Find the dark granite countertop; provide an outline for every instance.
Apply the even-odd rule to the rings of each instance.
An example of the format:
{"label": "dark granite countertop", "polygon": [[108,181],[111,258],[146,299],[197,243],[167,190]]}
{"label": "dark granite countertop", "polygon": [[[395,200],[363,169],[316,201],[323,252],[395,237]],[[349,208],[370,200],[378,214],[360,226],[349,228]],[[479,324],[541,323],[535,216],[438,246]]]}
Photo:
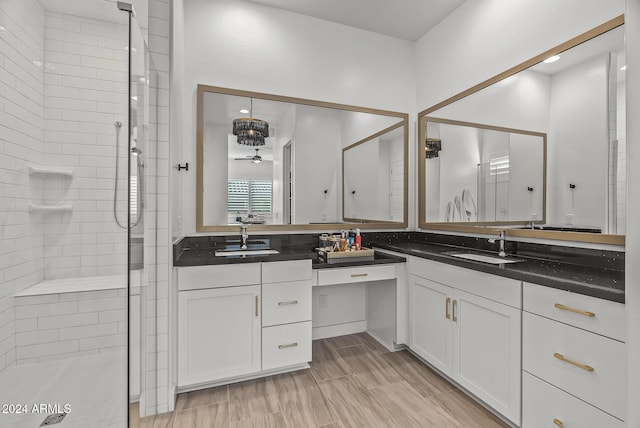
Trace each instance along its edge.
{"label": "dark granite countertop", "polygon": [[566,260],[551,260],[542,255],[537,257],[530,255],[517,254],[513,257],[524,261],[518,263],[492,264],[462,259],[446,254],[456,250],[460,252],[470,252],[492,256],[497,256],[497,252],[489,252],[452,245],[410,241],[406,242],[371,242],[372,246],[414,256],[500,276],[533,283],[621,303],[625,303],[624,284],[624,271],[596,266],[571,263]]}
{"label": "dark granite countertop", "polygon": [[[496,275],[587,295],[621,303],[625,303],[624,282],[624,253],[599,250],[572,248],[548,245],[508,242],[507,252],[524,262],[497,265],[457,258],[446,253],[453,251],[462,251],[497,256],[494,244],[489,245],[485,239],[451,236],[413,232],[382,232],[363,235],[363,243],[368,247],[375,247]],[[373,260],[334,261],[326,262],[318,257],[314,250],[318,242],[318,234],[290,234],[249,236],[249,248],[274,248],[280,252],[275,255],[219,257],[214,256],[215,251],[239,244],[239,237],[201,236],[184,238],[174,245],[174,266],[193,266],[311,259],[313,269],[319,269],[404,262],[405,258],[377,252]]]}
{"label": "dark granite countertop", "polygon": [[174,246],[174,266],[182,267],[187,266],[213,265],[263,262],[312,259],[312,269],[321,269],[405,262],[405,258],[382,253],[375,254],[373,259],[337,260],[326,261],[318,256],[314,249],[314,243],[317,243],[317,237],[312,240],[288,239],[284,236],[253,236],[249,238],[248,249],[272,248],[278,250],[279,254],[265,255],[253,255],[220,257],[214,255],[215,251],[236,247],[240,244],[236,237],[197,237],[187,238]]}

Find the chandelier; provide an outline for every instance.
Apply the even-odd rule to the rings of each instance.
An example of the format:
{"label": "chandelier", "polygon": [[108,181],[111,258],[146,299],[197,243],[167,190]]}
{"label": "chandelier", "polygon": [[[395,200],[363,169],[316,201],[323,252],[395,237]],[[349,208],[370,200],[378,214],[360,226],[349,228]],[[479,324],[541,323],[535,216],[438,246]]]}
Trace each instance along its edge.
{"label": "chandelier", "polygon": [[251,98],[250,118],[240,118],[233,120],[233,135],[237,135],[237,143],[252,146],[260,146],[265,145],[265,137],[268,137],[269,131],[269,126],[267,122],[262,120],[253,118],[252,109],[253,111],[253,99]]}

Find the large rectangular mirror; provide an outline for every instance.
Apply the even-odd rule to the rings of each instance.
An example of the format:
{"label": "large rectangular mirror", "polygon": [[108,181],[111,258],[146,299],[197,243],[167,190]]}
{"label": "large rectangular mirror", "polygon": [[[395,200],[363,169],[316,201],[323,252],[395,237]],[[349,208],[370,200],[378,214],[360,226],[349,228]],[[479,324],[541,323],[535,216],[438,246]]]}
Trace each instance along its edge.
{"label": "large rectangular mirror", "polygon": [[[408,114],[209,86],[198,85],[197,177],[197,232],[233,230],[242,224],[251,224],[252,230],[278,230],[282,229],[331,230],[357,224],[361,227],[407,227],[407,174]],[[387,171],[391,171],[392,163],[401,167],[393,172],[400,185],[382,195],[375,187],[360,187],[357,195],[358,200],[376,201],[374,205],[345,206],[354,199],[343,195],[344,183],[354,182],[352,178],[375,169],[387,161]],[[343,172],[342,155],[343,149],[373,136],[379,137],[377,148],[387,147],[387,156],[377,156],[374,168],[368,152],[361,153]],[[394,130],[392,143],[385,143],[386,134]]]}
{"label": "large rectangular mirror", "polygon": [[532,131],[504,128],[480,124],[426,117],[426,137],[424,155],[426,159],[425,184],[427,222],[441,223],[496,224],[514,224],[528,221],[534,224],[544,223],[545,201],[546,134]]}
{"label": "large rectangular mirror", "polygon": [[[626,219],[625,195],[626,191],[624,105],[624,18],[621,16],[419,113],[419,224],[421,228],[474,231],[470,225],[508,227],[508,235],[617,244],[623,244]],[[447,164],[447,150],[455,150],[455,139],[467,140],[464,156],[458,155],[453,165]],[[471,198],[478,203],[476,217],[467,214]],[[461,158],[467,158],[468,164],[463,166]]]}
{"label": "large rectangular mirror", "polygon": [[362,217],[368,221],[401,222],[407,209],[404,198],[406,161],[404,154],[404,145],[406,129],[401,122],[374,134],[343,149],[342,162],[343,184],[342,188],[343,206],[343,218],[348,221],[359,221]]}

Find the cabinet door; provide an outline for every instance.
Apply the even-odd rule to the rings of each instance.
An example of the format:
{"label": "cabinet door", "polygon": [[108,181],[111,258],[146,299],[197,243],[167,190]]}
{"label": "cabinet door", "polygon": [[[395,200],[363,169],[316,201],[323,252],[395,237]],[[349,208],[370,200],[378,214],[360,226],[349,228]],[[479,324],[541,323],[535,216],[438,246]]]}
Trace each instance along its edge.
{"label": "cabinet door", "polygon": [[179,291],[178,324],[178,385],[182,386],[203,383],[260,371],[261,367],[261,346],[260,285],[188,291]]}
{"label": "cabinet door", "polygon": [[456,291],[452,313],[454,329],[454,346],[453,379],[516,424],[520,424],[521,368],[521,310],[460,291]]}
{"label": "cabinet door", "polygon": [[410,280],[411,286],[411,303],[410,310],[411,321],[410,344],[411,349],[442,372],[449,374],[452,360],[452,327],[450,319],[451,315],[450,310],[451,304],[447,310],[448,297],[451,298],[453,289],[443,285],[426,279],[411,275]]}

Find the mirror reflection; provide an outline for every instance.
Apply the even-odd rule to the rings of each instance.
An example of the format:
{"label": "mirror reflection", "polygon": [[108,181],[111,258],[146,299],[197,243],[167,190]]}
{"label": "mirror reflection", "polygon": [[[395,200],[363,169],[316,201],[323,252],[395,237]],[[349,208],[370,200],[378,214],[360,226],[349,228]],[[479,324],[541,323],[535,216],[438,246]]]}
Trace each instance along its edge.
{"label": "mirror reflection", "polygon": [[398,222],[403,221],[404,213],[405,162],[404,151],[404,127],[400,123],[343,149],[343,218],[354,221],[364,215],[367,219],[385,222]]}
{"label": "mirror reflection", "polygon": [[[624,105],[624,50],[623,27],[619,26],[516,74],[494,82],[478,91],[458,98],[440,108],[426,110],[420,120],[425,145],[430,134],[453,132],[473,134],[479,143],[467,148],[464,155],[469,163],[464,169],[464,174],[452,167],[440,167],[439,176],[447,178],[438,184],[429,182],[438,174],[436,163],[429,158],[422,164],[428,185],[423,186],[424,204],[421,222],[447,221],[447,204],[452,201],[453,213],[448,218],[456,223],[470,220],[462,206],[462,193],[466,188],[473,195],[474,187],[471,178],[481,176],[486,182],[495,184],[494,190],[487,188],[484,196],[476,189],[476,201],[482,206],[482,200],[488,196],[486,207],[494,203],[494,208],[478,212],[478,220],[503,224],[515,221],[527,224],[533,219],[544,229],[621,234],[625,232],[625,195],[626,191]],[[503,147],[502,152],[509,154],[509,191],[497,191],[506,175],[491,175],[491,162],[500,161],[499,149],[494,156],[481,153],[487,131],[480,132],[471,128],[447,129],[440,123],[430,123],[427,116],[513,129],[530,130],[547,135],[546,195],[537,193],[541,186],[527,184],[540,181],[539,176],[529,181],[521,169],[530,167],[542,158],[539,152],[531,160],[522,156],[522,166],[517,164],[512,145]],[[529,200],[524,193],[511,202],[516,174],[518,191],[532,186]],[[456,174],[466,176],[469,181],[462,180],[453,190],[446,182],[457,182]],[[442,135],[442,163],[446,157],[447,140]],[[546,210],[540,205],[546,198]],[[456,196],[462,209],[457,210]],[[501,137],[492,136],[496,142]]]}
{"label": "mirror reflection", "polygon": [[546,134],[461,122],[441,120],[427,117],[426,126],[426,140],[425,149],[426,167],[425,186],[427,199],[426,214],[428,222],[498,222],[505,223],[528,220],[534,223],[544,220],[544,179]]}
{"label": "mirror reflection", "polygon": [[[400,187],[396,193],[386,192],[384,197],[376,189],[360,188],[356,198],[343,198],[342,150],[360,141],[377,136],[377,150],[387,150],[387,161],[397,161],[401,167],[393,172],[404,186],[406,174],[406,114],[365,109],[212,87],[199,86],[199,95],[199,153],[201,169],[198,185],[201,228],[247,224],[270,226],[276,225],[312,225],[390,221],[402,223],[405,219],[405,189]],[[375,162],[368,151],[361,151],[346,170],[345,182],[353,182],[359,174],[377,173],[368,162]],[[356,206],[342,207],[357,199],[377,202]],[[389,131],[390,137],[379,134]],[[376,166],[383,161],[376,159]],[[393,144],[387,138],[393,138]]]}

